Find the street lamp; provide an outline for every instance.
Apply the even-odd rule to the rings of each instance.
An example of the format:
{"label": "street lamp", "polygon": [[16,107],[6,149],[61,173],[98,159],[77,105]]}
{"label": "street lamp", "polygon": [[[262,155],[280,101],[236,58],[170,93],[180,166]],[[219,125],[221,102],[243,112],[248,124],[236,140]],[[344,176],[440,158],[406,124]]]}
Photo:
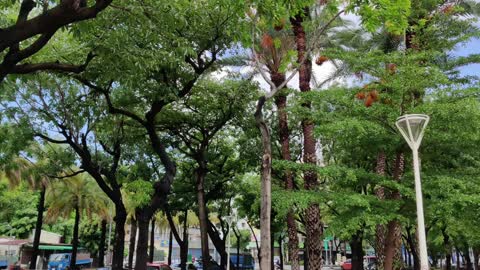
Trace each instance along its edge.
{"label": "street lamp", "polygon": [[227,248],[228,246],[227,253],[227,270],[231,269],[230,268],[230,245],[231,247],[230,233],[231,225],[234,219],[234,217],[230,215],[228,216],[225,217],[225,218],[228,224],[227,241]]}
{"label": "street lamp", "polygon": [[396,125],[402,135],[407,142],[413,153],[413,160],[415,184],[416,201],[417,211],[417,221],[420,257],[420,270],[428,270],[429,268],[424,220],[423,205],[420,176],[420,168],[418,154],[418,149],[420,146],[424,133],[425,128],[429,122],[429,118],[427,115],[419,114],[409,114],[399,117],[396,122]]}

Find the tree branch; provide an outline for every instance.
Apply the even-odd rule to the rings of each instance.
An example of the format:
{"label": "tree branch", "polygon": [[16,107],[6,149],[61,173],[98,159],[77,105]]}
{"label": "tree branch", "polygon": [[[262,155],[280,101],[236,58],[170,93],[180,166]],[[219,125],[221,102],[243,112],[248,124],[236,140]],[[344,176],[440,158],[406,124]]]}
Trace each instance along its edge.
{"label": "tree branch", "polygon": [[66,140],[57,140],[49,137],[43,134],[39,133],[35,133],[34,136],[39,137],[49,142],[57,144],[68,144],[68,141]]}
{"label": "tree branch", "polygon": [[27,74],[46,70],[59,72],[74,73],[78,74],[84,71],[89,63],[95,56],[92,52],[87,55],[86,62],[80,65],[75,65],[71,64],[61,63],[57,61],[56,62],[36,63],[30,64],[32,63],[21,64],[14,66],[10,72],[12,74]]}

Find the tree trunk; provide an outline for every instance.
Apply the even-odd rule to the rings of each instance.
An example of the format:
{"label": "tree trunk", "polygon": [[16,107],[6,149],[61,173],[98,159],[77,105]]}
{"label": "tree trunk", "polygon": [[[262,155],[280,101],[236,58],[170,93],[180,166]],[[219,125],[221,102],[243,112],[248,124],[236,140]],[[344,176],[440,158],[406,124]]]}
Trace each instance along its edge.
{"label": "tree trunk", "polygon": [[299,242],[297,232],[297,227],[296,222],[293,211],[291,209],[287,215],[287,221],[288,239],[289,237],[288,244],[288,256],[290,260],[291,268],[291,270],[300,270],[299,253]]}
{"label": "tree trunk", "polygon": [[[385,254],[385,243],[386,229],[384,224],[378,224],[376,227],[375,250],[376,254],[376,264],[378,270],[384,270]],[[386,162],[386,154],[382,151],[377,154],[376,169],[376,174],[381,176],[385,176]],[[385,190],[383,186],[378,186],[375,190],[376,197],[380,200],[385,200]]]}
{"label": "tree trunk", "polygon": [[107,223],[106,219],[102,219],[101,224],[101,236],[99,244],[99,250],[98,263],[98,267],[104,267],[105,263],[104,264],[105,256],[105,243],[107,227]]}
{"label": "tree trunk", "polygon": [[124,250],[125,234],[125,225],[127,217],[126,211],[122,204],[121,206],[116,205],[115,209],[116,213],[114,218],[115,224],[115,237],[113,245],[112,268],[114,270],[118,270],[123,269]]}
{"label": "tree trunk", "polygon": [[411,231],[411,227],[407,226],[406,228],[407,236],[407,242],[409,246],[410,251],[413,258],[413,265],[415,270],[419,270],[420,268],[420,262],[419,255],[415,238]]}
{"label": "tree trunk", "polygon": [[460,253],[458,249],[456,248],[455,247],[456,255],[456,270],[459,270],[460,268],[460,262],[461,264],[460,259]]}
{"label": "tree trunk", "polygon": [[[288,125],[288,116],[286,111],[287,103],[287,97],[285,93],[279,93],[275,98],[275,102],[278,111],[279,131],[279,138],[281,146],[282,160],[291,161],[291,156],[289,144],[289,139],[290,131]],[[296,223],[293,211],[291,209],[287,216],[287,225],[289,241],[288,247],[289,257],[291,264],[291,270],[300,270],[299,259],[298,236]],[[292,172],[288,171],[284,171],[284,176],[285,190],[293,190],[294,184]],[[278,87],[285,81],[285,74],[271,71],[271,78],[273,83]]]}
{"label": "tree trunk", "polygon": [[[299,71],[299,87],[302,92],[310,92],[310,86],[312,67],[311,60],[308,58],[306,44],[306,35],[302,24],[304,17],[308,17],[308,8],[306,8],[290,20],[293,28],[297,50],[297,63],[301,64]],[[322,244],[321,237],[323,233],[320,215],[320,206],[316,203],[312,203],[306,210],[306,233],[309,238],[309,269],[320,269],[322,264]],[[316,142],[313,134],[314,126],[312,119],[306,118],[302,120],[303,140],[303,163],[316,165]],[[304,174],[304,185],[306,190],[314,190],[318,186],[317,175],[315,171],[306,171]],[[311,110],[311,102],[306,102],[301,105],[308,110]]]}
{"label": "tree trunk", "polygon": [[202,161],[198,161],[199,167],[196,171],[197,199],[200,227],[201,248],[202,256],[202,261],[204,269],[208,269],[210,262],[210,257],[208,239],[208,218],[206,206],[205,194],[204,187],[204,183],[206,172],[206,165],[203,159]]}
{"label": "tree trunk", "polygon": [[72,247],[72,251],[70,265],[70,269],[77,269],[76,262],[77,253],[78,247],[79,225],[80,219],[80,211],[77,204],[77,206],[75,206],[75,216],[73,232]]}
{"label": "tree trunk", "polygon": [[253,235],[255,242],[257,250],[257,257],[259,264],[261,260],[260,251],[259,243],[252,226],[251,225],[249,221],[247,221],[247,225],[249,226],[252,236]]}
{"label": "tree trunk", "polygon": [[283,247],[282,242],[283,242],[283,238],[280,234],[278,241],[279,241],[279,249],[280,265],[280,270],[283,270],[284,260],[283,256],[283,252],[282,247]]}
{"label": "tree trunk", "polygon": [[388,231],[387,236],[385,244],[385,255],[384,268],[385,270],[390,269],[394,270],[399,268],[400,267],[396,264],[399,262],[395,262],[396,252],[398,251],[397,240],[398,229],[400,226],[399,222],[396,220],[394,220],[389,222],[388,227],[387,225]]}
{"label": "tree trunk", "polygon": [[180,246],[180,251],[181,269],[183,270],[187,270],[188,251],[188,237],[187,235],[187,240],[182,242],[182,243]]}
{"label": "tree trunk", "polygon": [[138,230],[138,236],[136,252],[135,270],[146,270],[147,266],[148,258],[148,249],[149,229],[150,221],[151,217],[140,211],[137,211],[136,218],[137,216]]}
{"label": "tree trunk", "polygon": [[473,265],[470,254],[468,245],[465,249],[464,253],[465,255],[466,270],[473,270]]}
{"label": "tree trunk", "polygon": [[261,239],[260,256],[260,270],[269,270],[272,259],[271,248],[271,234],[270,230],[271,214],[271,159],[272,155],[271,146],[271,139],[268,127],[263,117],[263,107],[266,101],[266,97],[263,96],[258,99],[255,115],[256,124],[261,133],[262,146],[263,152],[261,166],[261,199],[260,222]]}
{"label": "tree trunk", "polygon": [[304,270],[309,270],[309,258],[308,245],[309,247],[308,242],[308,236],[305,236],[304,251]]}
{"label": "tree trunk", "polygon": [[172,230],[170,230],[169,235],[169,241],[168,252],[168,256],[167,260],[169,266],[170,265],[172,264],[172,259],[173,243],[173,234]]}
{"label": "tree trunk", "polygon": [[475,270],[480,270],[479,260],[480,250],[476,248],[473,248],[473,253],[474,261],[473,265],[474,263]]}
{"label": "tree trunk", "polygon": [[[187,218],[188,212],[189,211],[185,210],[183,230],[183,240],[181,239],[176,227],[175,226],[171,213],[167,206],[165,209],[165,213],[170,227],[170,231],[173,235],[180,247],[180,257],[181,261],[180,265],[182,270],[186,270],[186,265],[188,257],[188,229]],[[169,256],[171,256],[171,252],[172,248],[171,246],[173,241],[170,241],[169,246]]]}
{"label": "tree trunk", "polygon": [[43,220],[43,213],[45,209],[45,198],[46,188],[43,184],[41,187],[40,193],[40,197],[37,206],[37,218],[35,228],[34,240],[33,243],[32,254],[30,262],[29,269],[36,269],[36,261],[38,254],[38,250],[40,241],[40,237],[42,228]]}
{"label": "tree trunk", "polygon": [[[385,269],[402,269],[403,265],[402,264],[401,255],[402,229],[401,225],[399,221],[395,219],[389,222],[388,226],[388,230],[386,242],[385,253],[385,263],[392,263],[391,266],[386,264]],[[394,163],[393,178],[396,182],[400,182],[404,172],[405,164],[405,157],[403,152],[397,152]],[[389,195],[390,199],[395,200],[401,200],[401,195],[399,190],[395,190]]]}
{"label": "tree trunk", "polygon": [[363,270],[363,259],[364,255],[363,246],[362,244],[363,240],[362,232],[358,231],[355,235],[353,235],[351,240],[350,243],[352,255],[352,260],[351,258],[352,266],[352,270]]}
{"label": "tree trunk", "polygon": [[452,267],[451,266],[452,249],[450,241],[450,238],[446,231],[446,227],[444,226],[441,231],[442,231],[443,240],[445,256],[446,258],[446,270],[451,270]]}
{"label": "tree trunk", "polygon": [[154,243],[155,237],[154,239],[155,225],[155,218],[154,216],[151,220],[151,227],[150,240],[150,244],[149,249],[150,247],[149,254],[149,262],[153,262],[154,258],[154,253],[155,247]]}
{"label": "tree trunk", "polygon": [[235,226],[232,227],[234,233],[237,240],[236,247],[236,254],[237,256],[235,264],[235,268],[237,268],[239,265],[240,261],[239,255],[240,257],[240,250],[241,240],[241,236],[240,232],[237,232],[235,228]]}
{"label": "tree trunk", "polygon": [[[272,260],[270,265],[271,269],[271,270],[275,270],[275,264],[273,258],[275,257],[274,240],[273,230],[271,229],[272,234],[271,237],[271,248]],[[272,218],[273,220],[273,217]]]}
{"label": "tree trunk", "polygon": [[131,269],[133,268],[133,261],[135,250],[136,243],[137,227],[137,221],[135,220],[131,220],[130,237],[129,249],[128,260],[128,268]]}
{"label": "tree trunk", "polygon": [[[209,220],[208,221],[208,234],[215,247],[221,258],[220,265],[221,268],[224,269],[226,268],[228,258],[228,255],[226,251],[226,237],[222,238],[220,237],[220,233],[216,228],[214,224]],[[234,270],[234,268],[232,264],[231,264],[229,270]],[[225,231],[224,233],[223,231],[222,235],[226,235]]]}

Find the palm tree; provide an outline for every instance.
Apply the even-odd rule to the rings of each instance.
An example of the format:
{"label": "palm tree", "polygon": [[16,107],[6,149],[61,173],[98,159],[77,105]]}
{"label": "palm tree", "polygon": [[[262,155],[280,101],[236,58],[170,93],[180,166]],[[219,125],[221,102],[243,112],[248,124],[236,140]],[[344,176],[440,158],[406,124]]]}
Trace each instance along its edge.
{"label": "palm tree", "polygon": [[43,222],[43,213],[45,209],[45,196],[47,187],[49,183],[49,178],[41,174],[40,173],[35,164],[23,158],[16,158],[14,161],[7,165],[3,166],[5,176],[8,180],[9,184],[13,188],[17,187],[24,181],[31,190],[39,191],[39,200],[37,204],[37,219],[35,227],[35,231],[33,245],[33,249],[30,261],[29,269],[36,269],[36,261],[38,254],[38,250],[40,239],[41,230]]}
{"label": "palm tree", "polygon": [[46,196],[49,207],[47,213],[47,218],[52,221],[60,216],[66,217],[70,217],[73,211],[75,223],[74,224],[72,244],[72,254],[70,264],[70,269],[76,269],[76,257],[78,248],[79,224],[81,216],[85,214],[90,218],[94,213],[103,216],[108,216],[108,200],[105,195],[96,184],[93,180],[82,175],[77,175],[72,177],[61,180],[49,186]]}

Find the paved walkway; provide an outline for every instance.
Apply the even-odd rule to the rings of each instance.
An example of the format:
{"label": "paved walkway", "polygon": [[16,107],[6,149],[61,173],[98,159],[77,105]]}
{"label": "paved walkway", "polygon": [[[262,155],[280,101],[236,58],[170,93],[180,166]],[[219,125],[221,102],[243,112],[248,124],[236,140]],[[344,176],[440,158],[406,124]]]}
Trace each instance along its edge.
{"label": "paved walkway", "polygon": [[[335,266],[335,265],[333,266],[323,266],[321,270],[341,270],[341,267],[339,266]],[[284,270],[291,270],[291,266],[289,265],[284,265]],[[257,270],[260,269],[258,263],[255,265],[255,269]],[[302,266],[300,266],[300,270],[304,270],[304,267]]]}

